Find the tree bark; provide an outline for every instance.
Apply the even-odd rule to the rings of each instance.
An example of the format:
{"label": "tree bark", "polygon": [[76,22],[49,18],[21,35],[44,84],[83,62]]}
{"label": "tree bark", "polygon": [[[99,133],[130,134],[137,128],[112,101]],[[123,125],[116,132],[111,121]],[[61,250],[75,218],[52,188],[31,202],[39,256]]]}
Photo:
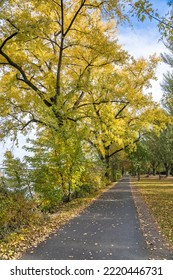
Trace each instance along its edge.
{"label": "tree bark", "polygon": [[165,173],[167,178],[169,175],[170,167],[168,163],[164,163],[165,169]]}
{"label": "tree bark", "polygon": [[156,176],[156,162],[152,163],[152,172],[153,176]]}
{"label": "tree bark", "polygon": [[138,167],[137,174],[138,180],[139,182],[141,178],[140,177],[140,169]]}
{"label": "tree bark", "polygon": [[110,179],[111,175],[110,177],[110,159],[109,152],[110,146],[106,146],[108,147],[105,147],[105,155],[104,159],[106,167],[106,169],[105,176],[108,181],[110,181],[111,177]]}

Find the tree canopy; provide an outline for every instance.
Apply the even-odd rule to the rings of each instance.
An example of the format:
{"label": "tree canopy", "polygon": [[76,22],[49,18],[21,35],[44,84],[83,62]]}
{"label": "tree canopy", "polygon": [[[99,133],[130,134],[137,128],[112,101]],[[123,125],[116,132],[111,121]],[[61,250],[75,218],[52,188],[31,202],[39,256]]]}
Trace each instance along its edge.
{"label": "tree canopy", "polygon": [[[72,1],[64,0],[32,1],[7,0],[0,3],[1,28],[0,43],[0,134],[1,140],[10,137],[16,140],[19,132],[25,135],[30,131],[34,131],[37,139],[27,136],[29,144],[26,148],[32,152],[31,156],[25,158],[25,162],[21,162],[8,152],[4,164],[7,170],[5,182],[8,193],[12,182],[17,183],[24,201],[29,194],[42,210],[50,210],[56,208],[56,205],[62,201],[67,201],[83,192],[98,188],[111,178],[111,164],[118,153],[126,149],[132,150],[143,135],[151,131],[159,131],[164,127],[168,117],[162,109],[152,99],[150,95],[145,93],[145,89],[150,88],[150,81],[155,78],[155,69],[159,60],[154,56],[147,58],[135,59],[126,52],[118,42],[117,29],[117,24],[130,18],[130,14],[135,14],[141,21],[145,9],[153,8],[148,1],[118,1],[84,0]],[[16,193],[17,189],[14,185],[12,193]],[[14,170],[9,172],[9,166]],[[26,174],[30,181],[26,181]]]}

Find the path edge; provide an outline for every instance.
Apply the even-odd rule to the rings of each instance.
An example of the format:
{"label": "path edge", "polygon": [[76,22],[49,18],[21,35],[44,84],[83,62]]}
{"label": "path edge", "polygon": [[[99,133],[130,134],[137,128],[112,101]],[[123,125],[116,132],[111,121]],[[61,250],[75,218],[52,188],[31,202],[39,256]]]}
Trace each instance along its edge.
{"label": "path edge", "polygon": [[144,201],[140,192],[134,184],[130,178],[130,186],[133,198],[139,219],[141,228],[143,232],[144,238],[145,243],[148,250],[149,251],[150,259],[157,260],[172,260],[173,258],[173,249],[169,243],[168,239],[162,234],[161,230],[153,216],[150,210]]}

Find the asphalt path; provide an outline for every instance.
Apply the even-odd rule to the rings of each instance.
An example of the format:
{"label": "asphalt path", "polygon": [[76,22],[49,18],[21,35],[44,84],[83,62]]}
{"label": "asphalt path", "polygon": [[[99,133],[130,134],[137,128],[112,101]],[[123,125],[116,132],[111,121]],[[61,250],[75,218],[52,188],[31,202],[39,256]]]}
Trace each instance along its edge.
{"label": "asphalt path", "polygon": [[71,220],[56,232],[51,235],[50,238],[41,243],[35,248],[24,254],[21,259],[26,260],[65,260],[69,259],[74,260],[135,260],[149,259],[149,253],[146,248],[144,238],[140,226],[130,187],[129,178],[125,177],[117,184],[112,188],[105,192],[86,209],[77,216]]}

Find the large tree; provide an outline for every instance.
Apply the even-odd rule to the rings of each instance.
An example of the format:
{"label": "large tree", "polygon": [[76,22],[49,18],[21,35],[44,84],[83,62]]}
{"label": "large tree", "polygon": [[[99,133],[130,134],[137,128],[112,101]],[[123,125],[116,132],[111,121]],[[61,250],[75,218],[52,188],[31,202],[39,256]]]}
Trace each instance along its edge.
{"label": "large tree", "polygon": [[[37,130],[37,146],[43,146],[49,156],[53,153],[56,158],[67,158],[62,160],[64,167],[63,172],[69,168],[68,161],[74,157],[73,148],[74,142],[78,148],[87,144],[90,150],[95,148],[96,154],[94,160],[98,157],[109,167],[109,160],[114,154],[137,141],[141,127],[148,129],[158,113],[158,108],[154,108],[151,99],[143,94],[144,88],[149,86],[149,82],[154,76],[154,68],[157,62],[154,57],[147,61],[142,59],[136,61],[125,52],[118,43],[115,32],[117,21],[127,19],[125,5],[132,1],[106,1],[92,0],[70,1],[56,0],[41,1],[33,0],[22,2],[18,0],[1,1],[1,10],[0,14],[2,19],[0,23],[1,30],[0,45],[1,87],[0,92],[1,138],[11,135],[14,139],[19,131],[26,133],[33,128]],[[141,10],[145,5],[149,5],[147,1],[135,1],[137,10]],[[68,143],[71,138],[71,149]],[[77,165],[81,165],[80,157]],[[39,154],[36,148],[36,157]],[[59,174],[62,172],[58,166]],[[91,152],[86,158],[91,157]],[[76,137],[75,133],[80,137]]]}
{"label": "large tree", "polygon": [[[24,131],[30,124],[35,123],[55,128],[62,125],[65,120],[76,121],[74,117],[76,108],[86,95],[84,88],[87,83],[90,72],[94,69],[98,69],[102,68],[102,72],[111,63],[118,65],[123,63],[126,55],[120,48],[117,43],[114,35],[116,22],[124,20],[127,16],[125,12],[126,5],[133,1],[106,1],[92,0],[70,1],[57,0],[41,1],[35,1],[31,0],[26,2],[5,0],[7,1],[1,1],[1,21],[0,25],[1,29],[0,59],[1,71],[1,125],[2,129],[1,136],[12,133],[14,135],[20,130]],[[135,1],[136,10],[141,12],[143,7],[151,7],[147,1]],[[45,121],[45,116],[50,116],[49,121]]]}

